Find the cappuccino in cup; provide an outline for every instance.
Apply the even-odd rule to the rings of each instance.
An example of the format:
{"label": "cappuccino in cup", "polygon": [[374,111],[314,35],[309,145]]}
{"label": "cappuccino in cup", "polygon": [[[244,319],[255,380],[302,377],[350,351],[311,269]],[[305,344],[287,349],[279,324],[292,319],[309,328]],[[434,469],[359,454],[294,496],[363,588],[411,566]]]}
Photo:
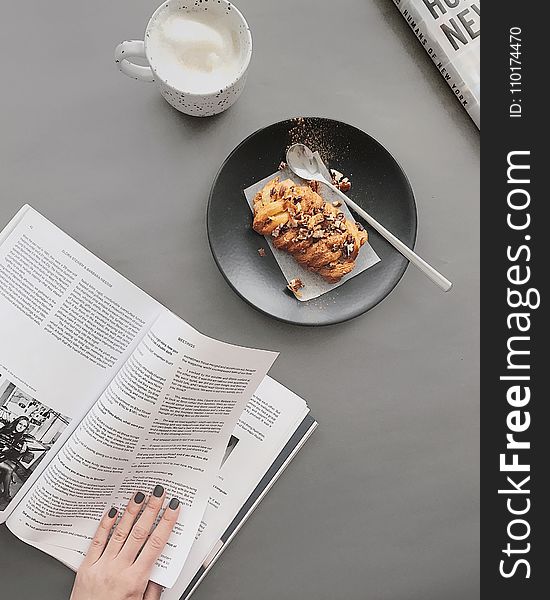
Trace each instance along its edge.
{"label": "cappuccino in cup", "polygon": [[237,32],[232,30],[225,19],[211,12],[183,13],[179,10],[151,28],[147,42],[150,53],[157,65],[158,74],[168,83],[174,87],[195,94],[202,94],[221,89],[229,85],[237,75],[245,59]]}
{"label": "cappuccino in cup", "polygon": [[[244,88],[246,74],[252,51],[252,41],[248,26],[243,16],[231,3],[224,0],[205,0],[188,8],[183,1],[170,0],[159,7],[150,20],[146,30],[144,41],[129,41],[119,44],[115,52],[115,59],[121,71],[133,78],[157,83],[164,98],[179,110],[188,114],[206,116],[221,112],[233,104]],[[128,60],[135,56],[145,57],[149,66],[138,65]]]}

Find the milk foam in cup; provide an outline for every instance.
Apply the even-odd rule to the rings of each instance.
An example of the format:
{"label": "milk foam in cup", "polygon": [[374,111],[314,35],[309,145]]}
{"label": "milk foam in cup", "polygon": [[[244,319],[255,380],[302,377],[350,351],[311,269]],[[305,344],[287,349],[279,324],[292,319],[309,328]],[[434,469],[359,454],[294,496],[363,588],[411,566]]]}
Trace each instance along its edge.
{"label": "milk foam in cup", "polygon": [[166,20],[155,25],[149,32],[148,47],[158,66],[158,73],[174,87],[196,94],[206,93],[226,87],[238,73],[244,58],[238,40],[237,33],[230,28],[223,18],[210,12],[184,13],[180,12],[169,15]]}
{"label": "milk foam in cup", "polygon": [[[144,41],[136,40],[123,42],[115,49],[115,61],[122,72],[135,79],[156,83],[165,99],[177,109],[190,115],[207,116],[221,112],[233,104],[243,90],[252,51],[252,40],[249,28],[243,16],[234,5],[226,0],[205,0],[188,7],[184,0],[168,0],[157,9],[147,25]],[[132,57],[145,58],[149,66],[144,66],[131,62]]]}

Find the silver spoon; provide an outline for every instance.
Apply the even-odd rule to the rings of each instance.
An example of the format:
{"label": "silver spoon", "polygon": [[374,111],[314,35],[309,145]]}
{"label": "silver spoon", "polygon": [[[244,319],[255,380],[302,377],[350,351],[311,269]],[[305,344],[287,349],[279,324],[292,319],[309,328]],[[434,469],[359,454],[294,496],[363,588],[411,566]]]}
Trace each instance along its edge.
{"label": "silver spoon", "polygon": [[389,242],[404,256],[417,267],[445,292],[451,289],[452,283],[434,268],[425,261],[412,250],[342,192],[323,174],[323,169],[319,163],[320,159],[306,145],[298,143],[293,145],[287,150],[286,161],[290,169],[297,175],[303,179],[320,181],[332,188],[342,199],[346,204],[358,214],[372,227]]}

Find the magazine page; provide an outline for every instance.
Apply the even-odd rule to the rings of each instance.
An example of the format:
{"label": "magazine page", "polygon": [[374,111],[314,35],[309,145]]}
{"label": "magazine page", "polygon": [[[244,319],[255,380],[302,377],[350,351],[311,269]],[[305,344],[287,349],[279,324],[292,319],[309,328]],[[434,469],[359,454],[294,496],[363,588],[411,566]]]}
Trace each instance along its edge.
{"label": "magazine page", "polygon": [[266,377],[245,408],[228,443],[220,470],[216,477],[206,509],[194,544],[180,576],[173,587],[163,593],[163,600],[178,600],[205,562],[214,559],[216,552],[222,547],[221,537],[298,426],[309,411],[305,401],[270,377]]}
{"label": "magazine page", "polygon": [[[163,600],[178,600],[185,592],[188,596],[190,584],[195,582],[198,572],[201,576],[228,541],[225,537],[228,528],[242,510],[259,483],[273,467],[273,463],[309,412],[305,401],[270,377],[266,376],[246,406],[227,444],[220,469],[214,481],[208,502],[193,544],[182,571],[172,588],[164,592]],[[33,542],[34,545],[74,569],[82,559],[85,552],[46,544]],[[302,432],[293,450],[289,452],[292,456],[310,434]],[[262,493],[268,489],[272,481],[281,471],[280,464],[272,474]],[[309,424],[307,429],[315,429]],[[247,507],[247,513],[253,507]]]}
{"label": "magazine page", "polygon": [[[182,503],[181,518],[163,554],[158,561],[151,579],[169,588],[179,574],[195,538],[230,436],[244,407],[276,357],[276,353],[233,346],[204,336],[167,310],[154,324],[64,446],[8,521],[8,528],[27,543],[55,545],[85,553],[104,511],[112,505],[123,507],[135,491],[150,492],[156,484],[163,484],[169,497],[177,497]],[[76,562],[72,567],[77,568],[81,554],[75,554]]]}
{"label": "magazine page", "polygon": [[225,530],[219,540],[201,565],[180,599],[186,600],[191,596],[207,574],[214,566],[228,546],[291,462],[316,429],[318,423],[309,412],[301,422],[279,454],[273,462],[256,487],[249,496],[233,520]]}
{"label": "magazine page", "polygon": [[4,521],[103,390],[163,309],[161,305],[102,262],[30,207],[25,206],[0,235],[0,393],[0,522]]}

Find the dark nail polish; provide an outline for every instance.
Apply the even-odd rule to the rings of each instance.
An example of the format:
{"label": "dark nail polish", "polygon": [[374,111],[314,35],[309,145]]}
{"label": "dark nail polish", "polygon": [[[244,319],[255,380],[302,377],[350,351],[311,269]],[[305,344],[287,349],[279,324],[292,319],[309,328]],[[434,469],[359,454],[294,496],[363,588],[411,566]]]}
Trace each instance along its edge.
{"label": "dark nail polish", "polygon": [[158,498],[162,496],[164,492],[164,490],[163,486],[159,485],[156,485],[153,491],[153,495]]}
{"label": "dark nail polish", "polygon": [[134,498],[134,502],[138,504],[142,503],[145,498],[144,494],[140,492],[137,492]]}
{"label": "dark nail polish", "polygon": [[115,507],[113,507],[109,510],[108,517],[110,518],[114,518],[117,514],[118,511],[117,510]]}
{"label": "dark nail polish", "polygon": [[176,510],[178,507],[180,503],[178,499],[176,498],[172,498],[169,503],[169,508],[173,510]]}

